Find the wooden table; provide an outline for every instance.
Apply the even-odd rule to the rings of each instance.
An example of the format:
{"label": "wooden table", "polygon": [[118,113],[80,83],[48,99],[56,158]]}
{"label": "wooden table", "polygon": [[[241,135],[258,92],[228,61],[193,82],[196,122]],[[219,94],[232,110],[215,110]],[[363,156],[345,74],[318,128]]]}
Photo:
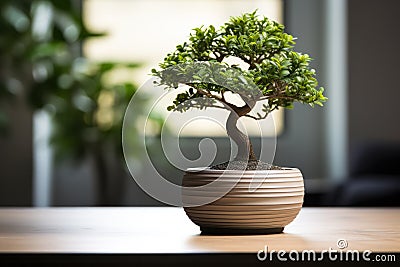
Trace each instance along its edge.
{"label": "wooden table", "polygon": [[390,208],[381,209],[361,208],[303,208],[296,220],[286,227],[283,234],[242,236],[201,236],[199,228],[190,221],[181,208],[136,207],[132,208],[95,208],[0,208],[0,259],[11,261],[22,259],[34,260],[40,255],[42,260],[47,256],[55,260],[57,255],[65,260],[70,255],[93,255],[91,257],[109,255],[129,256],[141,255],[140,262],[152,254],[168,256],[175,255],[204,255],[242,253],[249,253],[255,258],[258,251],[267,245],[269,251],[274,250],[313,250],[321,252],[330,248],[337,249],[337,239],[345,239],[348,245],[346,249],[359,250],[370,250],[374,252],[400,252],[400,209]]}

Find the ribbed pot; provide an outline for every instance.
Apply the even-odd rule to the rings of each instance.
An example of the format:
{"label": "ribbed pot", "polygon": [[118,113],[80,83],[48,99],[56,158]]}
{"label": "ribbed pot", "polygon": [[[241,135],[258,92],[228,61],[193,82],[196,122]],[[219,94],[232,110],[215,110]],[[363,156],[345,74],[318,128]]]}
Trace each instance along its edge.
{"label": "ribbed pot", "polygon": [[304,185],[302,173],[297,168],[285,168],[281,170],[274,170],[238,171],[234,170],[192,169],[187,171],[183,178],[182,198],[185,212],[194,223],[199,226],[203,234],[257,234],[278,233],[282,232],[285,226],[294,220],[302,207],[304,195]]}

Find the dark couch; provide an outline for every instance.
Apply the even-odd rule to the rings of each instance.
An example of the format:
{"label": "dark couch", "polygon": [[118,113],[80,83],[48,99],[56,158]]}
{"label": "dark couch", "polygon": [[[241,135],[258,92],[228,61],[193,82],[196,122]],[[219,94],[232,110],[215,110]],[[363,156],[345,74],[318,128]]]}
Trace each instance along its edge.
{"label": "dark couch", "polygon": [[328,198],[328,205],[339,206],[400,206],[400,143],[391,144],[387,143],[378,143],[365,143],[352,148],[350,156],[350,176],[341,184],[335,190]]}

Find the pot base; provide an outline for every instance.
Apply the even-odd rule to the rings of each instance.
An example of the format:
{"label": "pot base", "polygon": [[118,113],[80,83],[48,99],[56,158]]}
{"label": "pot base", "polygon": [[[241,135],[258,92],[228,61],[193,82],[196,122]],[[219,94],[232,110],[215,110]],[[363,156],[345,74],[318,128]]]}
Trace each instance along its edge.
{"label": "pot base", "polygon": [[258,235],[275,234],[283,233],[284,227],[271,228],[253,229],[228,228],[210,227],[200,227],[201,233],[201,235]]}

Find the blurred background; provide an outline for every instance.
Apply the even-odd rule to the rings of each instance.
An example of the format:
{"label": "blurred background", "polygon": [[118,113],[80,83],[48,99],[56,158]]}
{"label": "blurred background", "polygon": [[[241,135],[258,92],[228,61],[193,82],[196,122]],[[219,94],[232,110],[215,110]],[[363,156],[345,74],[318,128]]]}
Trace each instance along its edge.
{"label": "blurred background", "polygon": [[[2,0],[0,6],[0,206],[144,206],[163,205],[145,194],[134,182],[126,168],[121,145],[121,131],[124,112],[135,91],[150,78],[149,73],[178,44],[186,40],[192,28],[202,25],[220,25],[230,17],[257,10],[260,14],[285,24],[287,32],[297,37],[296,50],[310,54],[321,86],[325,87],[329,100],[323,108],[312,108],[299,104],[293,109],[275,112],[273,116],[276,128],[266,124],[265,140],[277,140],[275,165],[299,167],[303,172],[306,187],[305,206],[400,206],[400,129],[398,103],[400,92],[397,76],[400,71],[399,34],[400,22],[397,17],[400,2],[395,0],[258,0],[254,1],[236,0],[122,0],[118,1],[106,0]],[[204,135],[213,139],[219,149],[214,162],[225,162],[230,155],[229,139],[211,127],[203,127],[209,129]],[[194,131],[186,131],[180,141],[183,153],[194,160],[199,153],[195,148],[202,138]],[[160,155],[159,130],[167,113],[154,114],[150,119],[153,126],[150,148],[152,155]],[[183,173],[169,164],[164,157],[155,158],[161,171],[178,183]],[[255,150],[259,152],[261,141],[254,126],[248,125]],[[141,166],[141,154],[135,155],[137,167]],[[149,95],[140,102],[145,105],[151,102]]]}

